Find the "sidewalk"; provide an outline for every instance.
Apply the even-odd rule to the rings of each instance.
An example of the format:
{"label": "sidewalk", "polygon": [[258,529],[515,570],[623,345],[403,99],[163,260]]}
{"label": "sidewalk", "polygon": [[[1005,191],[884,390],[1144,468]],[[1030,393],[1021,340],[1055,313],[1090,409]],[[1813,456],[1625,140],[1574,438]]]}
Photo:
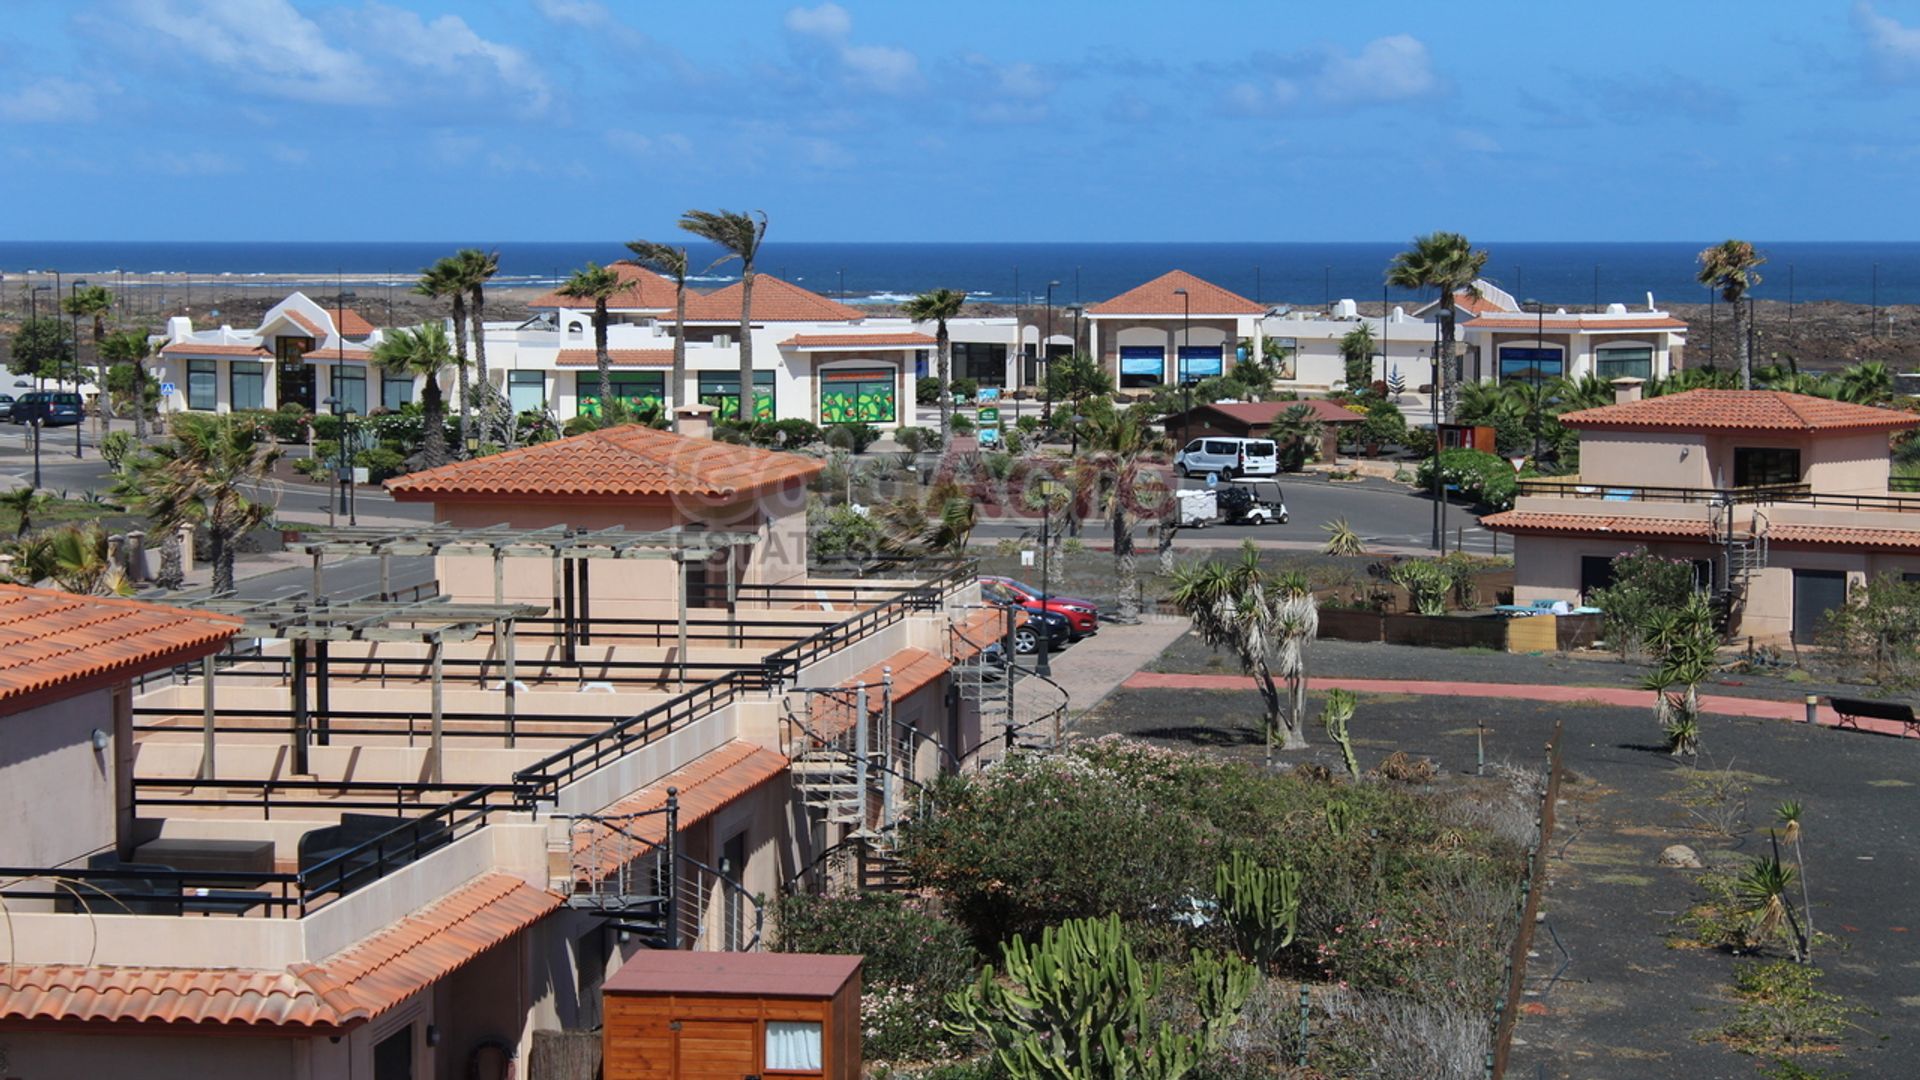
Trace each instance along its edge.
{"label": "sidewalk", "polygon": [[1103,622],[1097,634],[1052,657],[1052,680],[1069,694],[1069,717],[1077,717],[1092,708],[1121,685],[1130,675],[1162,652],[1189,627],[1187,618],[1165,615],[1143,614],[1139,623],[1131,625]]}
{"label": "sidewalk", "polygon": [[[1546,702],[1595,704],[1652,709],[1655,692],[1623,688],[1351,678],[1309,679],[1310,690],[1345,689],[1359,693],[1404,694],[1432,696],[1510,698]],[[1701,694],[1699,700],[1701,712],[1709,714],[1802,722],[1807,718],[1805,702],[1784,702],[1753,698]],[[1140,671],[1127,678],[1122,686],[1132,689],[1252,690],[1255,685],[1250,677],[1233,675],[1182,674]],[[1860,730],[1887,735],[1902,736],[1904,727],[1894,722],[1861,719],[1858,723]],[[1816,709],[1816,725],[1828,727],[1838,726],[1840,717],[1823,704]]]}

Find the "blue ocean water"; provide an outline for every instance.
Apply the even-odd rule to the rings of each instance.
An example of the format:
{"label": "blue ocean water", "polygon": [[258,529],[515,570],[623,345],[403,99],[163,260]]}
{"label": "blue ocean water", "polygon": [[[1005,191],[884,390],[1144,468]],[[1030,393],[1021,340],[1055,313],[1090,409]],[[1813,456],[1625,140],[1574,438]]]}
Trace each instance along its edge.
{"label": "blue ocean water", "polygon": [[[768,241],[759,260],[761,269],[850,302],[891,300],[936,287],[959,288],[982,300],[1042,303],[1051,280],[1053,303],[1097,302],[1176,267],[1264,302],[1314,306],[1346,296],[1365,301],[1381,298],[1384,268],[1403,243],[1042,243],[1028,242],[829,243]],[[496,246],[502,257],[501,283],[547,283],[590,260],[608,262],[626,255],[617,242],[458,243],[454,242],[319,243],[313,242],[28,242],[0,241],[0,269],[11,275],[32,270],[94,275],[125,274],[130,288],[161,272],[263,279],[294,286],[327,284],[338,273],[409,280],[417,269],[461,246]],[[1487,276],[1517,297],[1567,305],[1619,302],[1642,304],[1650,291],[1658,302],[1704,302],[1707,294],[1694,280],[1695,256],[1709,241],[1488,243]],[[1860,303],[1920,303],[1920,242],[1759,242],[1770,261],[1754,294],[1759,299],[1833,300]],[[700,283],[711,286],[736,279],[737,263],[701,272]],[[719,252],[699,243],[690,245],[696,268],[705,268]]]}

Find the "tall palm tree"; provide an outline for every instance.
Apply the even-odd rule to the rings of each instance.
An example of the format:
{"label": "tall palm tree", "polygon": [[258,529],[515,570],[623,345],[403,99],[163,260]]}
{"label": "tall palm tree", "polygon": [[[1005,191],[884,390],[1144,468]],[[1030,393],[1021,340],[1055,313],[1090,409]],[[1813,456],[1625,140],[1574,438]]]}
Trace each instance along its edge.
{"label": "tall palm tree", "polygon": [[1436,391],[1442,395],[1443,418],[1451,423],[1454,415],[1454,397],[1460,373],[1454,353],[1456,294],[1464,292],[1473,297],[1480,296],[1475,283],[1489,258],[1485,250],[1475,251],[1465,236],[1455,232],[1437,231],[1414,239],[1412,247],[1395,256],[1386,274],[1386,284],[1408,290],[1437,289],[1442,312],[1442,352],[1445,362],[1435,364]]}
{"label": "tall palm tree", "polygon": [[598,407],[603,415],[608,413],[613,401],[608,344],[608,300],[622,287],[617,272],[590,261],[584,269],[574,271],[566,282],[557,290],[560,295],[574,299],[591,300],[594,306],[593,321],[599,386]]}
{"label": "tall palm tree", "polygon": [[485,285],[499,271],[499,251],[473,248],[460,249],[452,258],[458,280],[463,285],[468,298],[468,315],[472,329],[475,406],[484,411],[482,426],[498,426],[509,418],[501,415],[503,409],[489,379],[484,328],[485,306]]}
{"label": "tall palm tree", "polygon": [[1752,359],[1746,332],[1747,312],[1743,299],[1749,290],[1762,282],[1757,267],[1768,261],[1749,241],[1730,239],[1704,250],[1697,257],[1700,267],[1697,276],[1698,283],[1717,290],[1732,309],[1733,331],[1739,364],[1740,389],[1752,389]]}
{"label": "tall palm tree", "polygon": [[[63,302],[63,308],[67,314],[91,319],[92,339],[96,351],[98,415],[101,429],[112,414],[107,388],[107,362],[100,349],[106,335],[105,316],[113,307],[113,295],[103,286],[88,285],[74,290]],[[78,389],[78,346],[76,341],[76,392]]]}
{"label": "tall palm tree", "polygon": [[468,376],[468,328],[467,307],[468,293],[464,274],[458,265],[456,257],[449,257],[423,269],[413,289],[416,294],[447,300],[450,305],[455,347],[455,364],[458,370],[459,432],[461,446],[457,452],[462,453],[471,435],[471,391]]}
{"label": "tall palm tree", "polygon": [[683,399],[687,377],[685,321],[688,268],[688,255],[685,248],[644,240],[634,240],[626,245],[640,267],[672,279],[676,286],[673,366],[667,404],[669,408],[676,409],[690,399]]}
{"label": "tall palm tree", "polygon": [[134,432],[136,440],[144,442],[147,435],[148,404],[146,395],[148,374],[145,365],[152,352],[152,345],[147,334],[139,330],[126,330],[111,334],[101,346],[101,357],[117,365],[127,365],[133,371]]}
{"label": "tall palm tree", "polygon": [[1144,403],[1118,411],[1103,401],[1091,408],[1081,435],[1088,456],[1074,465],[1075,471],[1086,470],[1088,482],[1075,488],[1091,488],[1096,505],[1110,522],[1119,594],[1119,623],[1137,621],[1141,605],[1133,532],[1143,515],[1161,516],[1172,500],[1167,479],[1155,466],[1164,464],[1163,438],[1154,432],[1154,409]]}
{"label": "tall palm tree", "polygon": [[1279,447],[1284,466],[1291,471],[1299,471],[1324,436],[1325,428],[1311,406],[1303,403],[1291,406],[1275,417],[1269,427],[1268,435]]}
{"label": "tall palm tree", "polygon": [[395,329],[374,348],[373,362],[386,371],[406,374],[424,379],[422,394],[424,433],[421,450],[423,465],[429,468],[445,464],[448,458],[445,434],[444,402],[439,382],[440,375],[454,360],[444,325],[429,321],[416,330]]}
{"label": "tall palm tree", "polygon": [[174,532],[184,525],[204,524],[208,531],[215,594],[233,590],[236,545],[241,537],[270,518],[276,504],[255,500],[251,492],[273,487],[272,468],[280,453],[268,429],[253,419],[227,414],[180,413],[172,419],[171,439],[129,460],[128,467],[114,491],[150,517],[156,530]]}
{"label": "tall palm tree", "polygon": [[752,291],[755,278],[755,262],[769,223],[762,211],[744,212],[689,210],[680,218],[679,227],[719,246],[728,253],[713,265],[737,259],[741,261],[741,311],[739,369],[739,421],[744,426],[757,418],[757,398],[754,388],[753,348],[751,331]]}
{"label": "tall palm tree", "polygon": [[951,365],[951,342],[948,321],[958,316],[966,302],[966,293],[945,288],[939,288],[916,295],[902,307],[906,316],[918,322],[931,321],[936,322],[936,378],[939,385],[939,431],[943,446],[950,441],[952,422]]}
{"label": "tall palm tree", "polygon": [[1351,393],[1371,385],[1371,362],[1375,344],[1375,339],[1370,326],[1362,321],[1340,339],[1338,348],[1343,359],[1347,391]]}
{"label": "tall palm tree", "polygon": [[[1272,762],[1276,739],[1288,750],[1305,748],[1303,708],[1306,684],[1305,645],[1318,632],[1317,605],[1297,575],[1271,575],[1261,566],[1259,549],[1248,539],[1237,560],[1182,564],[1173,571],[1171,599],[1191,620],[1194,634],[1208,646],[1233,650],[1244,672],[1252,676],[1263,701],[1268,762]],[[1275,675],[1289,682],[1284,698]]]}
{"label": "tall palm tree", "polygon": [[1839,373],[1837,395],[1842,400],[1863,405],[1886,405],[1894,396],[1894,375],[1887,365],[1879,361],[1866,361],[1847,366]]}
{"label": "tall palm tree", "polygon": [[47,573],[61,590],[84,595],[131,597],[135,590],[123,567],[114,562],[108,535],[98,522],[63,525],[46,535]]}

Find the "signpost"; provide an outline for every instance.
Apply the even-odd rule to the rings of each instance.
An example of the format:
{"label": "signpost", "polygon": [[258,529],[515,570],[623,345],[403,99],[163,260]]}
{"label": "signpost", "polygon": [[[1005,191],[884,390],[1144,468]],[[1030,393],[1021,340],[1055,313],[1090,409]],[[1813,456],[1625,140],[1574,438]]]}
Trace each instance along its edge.
{"label": "signpost", "polygon": [[1000,397],[1000,389],[995,387],[982,387],[976,393],[977,411],[977,436],[981,446],[998,446],[1001,441],[1000,410],[998,404]]}

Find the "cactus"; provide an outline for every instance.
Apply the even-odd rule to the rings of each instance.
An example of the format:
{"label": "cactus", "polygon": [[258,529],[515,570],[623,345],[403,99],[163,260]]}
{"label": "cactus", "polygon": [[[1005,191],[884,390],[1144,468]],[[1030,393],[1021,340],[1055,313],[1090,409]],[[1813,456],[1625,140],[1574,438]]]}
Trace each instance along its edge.
{"label": "cactus", "polygon": [[1115,914],[1103,919],[1071,920],[1043,931],[1039,944],[1030,947],[1020,935],[1003,948],[1003,975],[989,964],[972,986],[947,998],[958,1019],[945,1025],[953,1034],[984,1037],[1000,1062],[1016,1080],[1175,1080],[1193,1069],[1203,1053],[1216,1045],[1245,1003],[1255,980],[1253,969],[1236,956],[1216,957],[1195,950],[1192,957],[1202,1022],[1198,1030],[1179,1031],[1165,1021],[1149,1029],[1147,1008],[1163,983],[1163,966],[1137,961]]}
{"label": "cactus", "polygon": [[1262,867],[1245,854],[1237,851],[1230,861],[1216,866],[1215,893],[1222,913],[1242,954],[1269,971],[1277,968],[1283,951],[1293,942],[1296,933],[1302,874],[1290,866],[1278,869]]}
{"label": "cactus", "polygon": [[1353,692],[1341,689],[1329,690],[1323,711],[1323,720],[1328,737],[1337,744],[1341,750],[1346,768],[1351,776],[1357,780],[1360,776],[1360,772],[1348,732],[1347,724],[1354,714],[1357,702]]}
{"label": "cactus", "polygon": [[1322,811],[1331,835],[1337,839],[1345,836],[1354,818],[1354,808],[1343,799],[1333,799],[1326,803]]}

